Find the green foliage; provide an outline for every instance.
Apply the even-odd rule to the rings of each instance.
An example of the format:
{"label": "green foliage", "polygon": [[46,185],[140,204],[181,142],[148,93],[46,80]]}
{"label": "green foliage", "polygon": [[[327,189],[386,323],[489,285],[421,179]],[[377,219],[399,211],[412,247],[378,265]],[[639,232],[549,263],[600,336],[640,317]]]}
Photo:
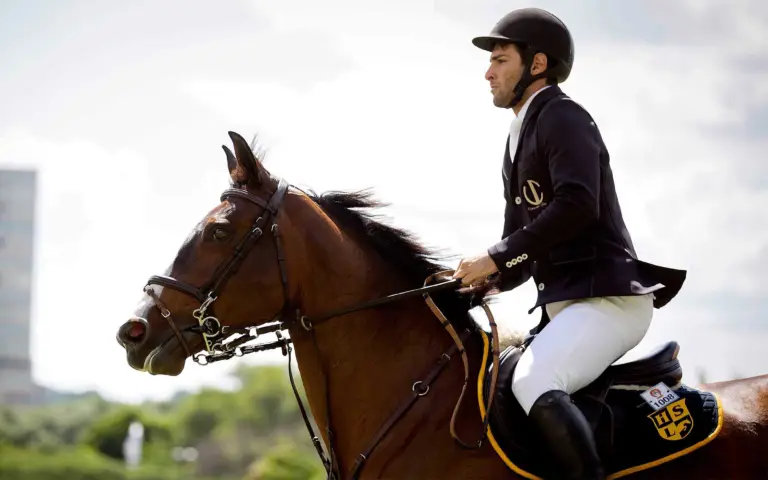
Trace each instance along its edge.
{"label": "green foliage", "polygon": [[190,396],[182,400],[175,413],[177,424],[177,442],[186,445],[192,445],[206,439],[229,418],[235,414],[235,395],[230,393],[213,389],[203,389],[198,394]]}
{"label": "green foliage", "polygon": [[23,450],[14,448],[4,447],[0,449],[0,478],[7,480],[145,480],[161,480],[172,478],[170,470],[147,469],[128,472],[119,462],[108,459],[88,449],[67,449],[52,453],[43,453],[33,450]]}
{"label": "green foliage", "polygon": [[143,412],[138,407],[126,406],[107,413],[98,418],[85,432],[83,440],[84,444],[109,457],[119,460],[123,460],[123,444],[129,429],[130,424],[135,421],[141,422],[144,427],[144,438],[147,446],[151,448],[155,444],[170,446],[172,434],[169,427],[156,418]]}
{"label": "green foliage", "polygon": [[246,413],[242,419],[255,429],[271,428],[296,418],[299,413],[299,409],[293,396],[289,380],[281,368],[273,366],[256,369],[240,369],[235,372],[236,377],[240,380],[243,386],[241,393],[235,398],[239,403],[238,407]]}
{"label": "green foliage", "polygon": [[[171,479],[268,480],[324,478],[322,466],[309,439],[289,382],[284,366],[240,367],[234,374],[241,387],[234,391],[204,389],[196,393],[181,393],[164,402],[147,402],[141,405],[124,405],[110,402],[91,394],[40,407],[0,408],[0,479],[49,480],[148,480]],[[128,472],[123,465],[123,445],[130,423],[138,419],[144,427],[145,439],[142,449],[142,467]],[[195,448],[199,455],[194,462],[177,464],[171,453],[178,446]]]}
{"label": "green foliage", "polygon": [[325,476],[325,471],[319,462],[296,449],[294,445],[279,445],[267,452],[264,457],[254,463],[243,480],[322,480]]}
{"label": "green foliage", "polygon": [[102,399],[90,396],[69,404],[58,404],[35,408],[23,407],[12,409],[8,407],[0,408],[0,441],[22,447],[53,451],[61,445],[73,445],[77,444],[85,429],[92,423],[93,419],[115,407]]}

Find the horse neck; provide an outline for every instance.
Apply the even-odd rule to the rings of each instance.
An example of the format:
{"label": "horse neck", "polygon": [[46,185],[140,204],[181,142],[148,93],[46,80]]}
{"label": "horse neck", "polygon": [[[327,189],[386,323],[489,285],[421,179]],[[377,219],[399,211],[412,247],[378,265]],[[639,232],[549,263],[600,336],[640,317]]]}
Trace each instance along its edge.
{"label": "horse neck", "polygon": [[[311,333],[299,328],[290,331],[295,347],[296,356],[309,405],[322,435],[328,445],[326,430],[330,413],[335,449],[342,472],[348,472],[357,456],[365,450],[380,428],[411,393],[412,384],[430,371],[443,353],[449,350],[454,342],[421,298],[416,297],[326,320],[315,326]],[[308,316],[352,305],[413,287],[405,282],[391,266],[351,238],[342,234],[333,243],[316,228],[312,237],[325,240],[309,247],[307,259],[335,258],[334,268],[322,273],[315,270],[301,288],[303,314]],[[457,355],[443,372],[428,401],[423,401],[413,410],[427,408],[429,415],[420,419],[419,429],[443,440],[450,440],[448,429],[453,406],[461,390],[463,375],[462,362]],[[466,424],[468,418],[479,424],[479,416],[475,408],[464,408],[460,422]],[[469,383],[466,402],[475,403],[473,383]],[[411,415],[397,422],[399,428],[414,421]],[[479,354],[475,347],[469,351],[476,359]]]}

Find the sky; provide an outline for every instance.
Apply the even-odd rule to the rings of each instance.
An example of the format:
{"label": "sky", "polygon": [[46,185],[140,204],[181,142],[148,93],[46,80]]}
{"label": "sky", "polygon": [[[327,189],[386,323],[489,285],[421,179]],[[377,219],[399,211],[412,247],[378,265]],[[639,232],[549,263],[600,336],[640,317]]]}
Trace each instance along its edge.
{"label": "sky", "polygon": [[[318,191],[370,189],[390,205],[382,212],[390,223],[411,230],[426,244],[459,258],[483,252],[500,238],[503,222],[501,162],[512,111],[494,108],[485,75],[489,54],[472,46],[471,37],[488,33],[496,21],[512,9],[532,5],[552,11],[570,27],[575,41],[575,68],[562,89],[593,114],[608,147],[624,216],[641,260],[688,271],[688,278],[677,299],[656,313],[649,334],[624,360],[637,358],[664,341],[678,340],[686,381],[696,383],[702,370],[711,381],[768,373],[768,310],[762,289],[768,278],[768,62],[768,4],[759,0],[583,1],[400,0],[387,2],[334,0],[227,1],[179,0],[121,2],[14,0],[0,3],[0,168],[37,168],[39,176],[31,348],[35,381],[49,388],[68,391],[96,390],[109,399],[131,402],[167,398],[179,389],[233,385],[227,374],[240,362],[285,362],[278,352],[201,367],[190,363],[180,377],[154,377],[130,369],[114,332],[133,311],[148,275],[162,273],[193,226],[215,203],[229,180],[221,144],[230,144],[226,131],[233,130],[250,139],[256,133],[268,151],[267,168],[298,186]],[[496,318],[510,328],[529,329],[539,316],[526,314],[537,294],[531,282],[502,295],[493,307]]]}

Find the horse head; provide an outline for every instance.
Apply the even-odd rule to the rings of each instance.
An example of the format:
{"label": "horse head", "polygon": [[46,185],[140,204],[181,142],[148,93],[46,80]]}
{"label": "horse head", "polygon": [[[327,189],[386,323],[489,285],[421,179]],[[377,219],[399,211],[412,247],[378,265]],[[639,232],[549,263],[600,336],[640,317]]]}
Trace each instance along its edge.
{"label": "horse head", "polygon": [[145,288],[146,296],[130,319],[119,328],[117,338],[126,351],[128,362],[133,368],[153,374],[178,375],[183,370],[186,358],[202,351],[208,354],[221,347],[221,341],[230,334],[247,334],[246,327],[257,327],[287,313],[298,293],[287,279],[300,277],[305,251],[290,244],[295,235],[280,235],[296,228],[286,210],[295,209],[302,200],[291,194],[286,183],[272,177],[244,139],[238,134],[230,132],[235,152],[224,146],[231,184],[223,193],[220,200],[194,228],[182,245],[165,274],[150,277]]}

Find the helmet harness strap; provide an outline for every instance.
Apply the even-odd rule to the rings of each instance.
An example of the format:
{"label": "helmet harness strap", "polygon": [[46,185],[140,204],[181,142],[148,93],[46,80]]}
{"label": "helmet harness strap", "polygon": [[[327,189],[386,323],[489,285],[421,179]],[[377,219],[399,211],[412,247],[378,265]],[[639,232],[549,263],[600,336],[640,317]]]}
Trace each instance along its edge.
{"label": "helmet harness strap", "polygon": [[533,59],[537,51],[529,46],[520,45],[522,52],[521,51],[522,62],[525,66],[522,76],[513,90],[514,96],[509,103],[506,108],[513,108],[520,102],[526,89],[535,81],[541,78],[545,78],[548,72],[547,70],[535,75],[531,74],[531,68],[533,64]]}

